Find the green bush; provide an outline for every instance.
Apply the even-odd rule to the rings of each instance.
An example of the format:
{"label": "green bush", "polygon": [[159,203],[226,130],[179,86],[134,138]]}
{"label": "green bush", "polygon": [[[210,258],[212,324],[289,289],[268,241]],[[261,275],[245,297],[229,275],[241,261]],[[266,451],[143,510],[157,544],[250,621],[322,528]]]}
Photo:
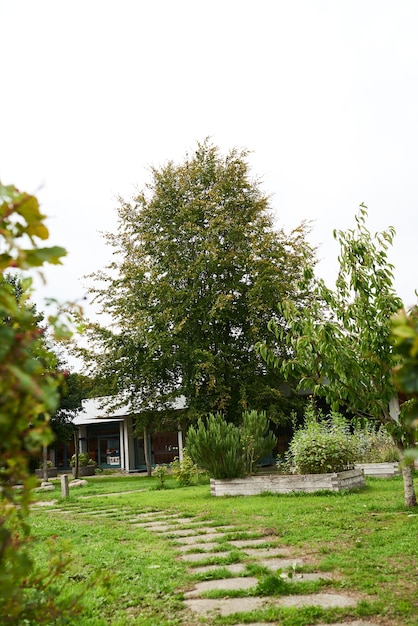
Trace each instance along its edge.
{"label": "green bush", "polygon": [[221,414],[209,415],[206,423],[200,418],[196,427],[190,427],[187,436],[187,449],[194,462],[201,468],[207,471],[212,478],[222,479],[227,478],[238,478],[254,472],[258,461],[264,456],[271,452],[276,444],[276,437],[268,429],[268,420],[264,412],[246,411],[243,415],[243,422],[241,428],[227,422]]}
{"label": "green bush", "polygon": [[277,443],[277,439],[273,433],[268,430],[269,422],[265,412],[258,412],[254,410],[252,411],[245,411],[243,414],[243,422],[241,432],[241,437],[243,452],[245,472],[248,474],[254,474],[258,461],[271,452]]}
{"label": "green bush", "polygon": [[164,488],[165,479],[166,479],[168,472],[166,465],[157,465],[153,468],[152,473],[152,477],[153,475],[157,479],[159,488]]}
{"label": "green bush", "polygon": [[[89,457],[88,453],[79,453],[78,456],[78,461],[79,467],[84,467],[90,465],[96,465],[95,461],[89,458]],[[75,453],[71,458],[70,463],[70,467],[75,467],[76,457]]]}
{"label": "green bush", "polygon": [[182,462],[177,456],[174,460],[170,465],[174,477],[178,483],[182,486],[189,486],[193,483],[193,479],[198,476],[199,469],[192,459],[184,449]]}
{"label": "green bush", "polygon": [[357,427],[354,434],[357,438],[359,452],[357,462],[364,463],[396,462],[400,460],[400,453],[391,436],[384,426],[381,424],[377,430],[374,425],[370,425]]}
{"label": "green bush", "polygon": [[244,461],[242,453],[242,444],[238,427],[226,422],[222,414],[217,413],[208,415],[206,424],[200,417],[196,427],[190,426],[187,435],[187,450],[194,462],[201,468],[207,470],[211,478],[219,479],[228,478],[237,478],[245,475]]}
{"label": "green bush", "polygon": [[352,468],[358,456],[358,439],[351,434],[349,422],[339,413],[333,412],[325,416],[312,405],[309,405],[305,412],[305,417],[303,426],[297,430],[290,444],[287,456],[287,461],[293,472],[300,474],[312,474],[337,472]]}

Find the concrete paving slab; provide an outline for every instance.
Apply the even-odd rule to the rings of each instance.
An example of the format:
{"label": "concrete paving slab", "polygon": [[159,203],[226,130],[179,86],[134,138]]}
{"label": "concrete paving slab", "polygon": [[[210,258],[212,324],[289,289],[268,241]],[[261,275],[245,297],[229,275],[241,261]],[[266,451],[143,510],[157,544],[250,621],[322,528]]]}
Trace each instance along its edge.
{"label": "concrete paving slab", "polygon": [[210,558],[212,559],[221,558],[227,558],[230,554],[230,552],[226,551],[224,552],[202,553],[181,554],[181,560],[189,562],[197,562],[207,560]]}
{"label": "concrete paving slab", "polygon": [[284,569],[293,568],[293,566],[303,566],[303,561],[299,559],[291,559],[273,558],[271,559],[262,559],[257,562],[258,565],[268,568],[271,571],[276,571],[279,569]]}
{"label": "concrete paving slab", "polygon": [[[377,626],[375,622],[357,620],[355,621],[345,622],[333,623],[333,625],[331,626]],[[321,623],[316,625],[318,626],[329,626],[329,624]],[[250,626],[252,625],[248,625],[246,626]]]}
{"label": "concrete paving slab", "polygon": [[218,569],[222,568],[233,574],[239,574],[245,572],[246,568],[245,564],[241,563],[233,563],[235,564],[222,565],[218,565],[214,564],[195,567],[191,567],[188,571],[192,574],[205,574]]}
{"label": "concrete paving slab", "polygon": [[171,532],[172,528],[165,523],[167,522],[155,522],[151,523],[136,523],[132,524],[132,526],[140,528],[144,528],[142,529],[153,532]]}
{"label": "concrete paving slab", "polygon": [[266,600],[258,597],[252,597],[248,598],[235,598],[213,599],[190,598],[185,600],[185,604],[188,608],[202,616],[218,615],[225,616],[240,612],[246,612],[259,609],[266,605]]}
{"label": "concrete paving slab", "polygon": [[240,550],[247,555],[253,558],[274,558],[272,557],[281,558],[288,558],[292,556],[291,550],[285,551],[280,548],[267,548],[251,549],[243,548]]}
{"label": "concrete paving slab", "polygon": [[217,590],[227,591],[228,590],[247,590],[257,586],[258,582],[258,579],[254,577],[239,577],[237,578],[230,578],[214,580],[204,581],[196,583],[194,589],[184,594],[186,598],[197,597],[203,593],[208,591]]}
{"label": "concrete paving slab", "polygon": [[277,542],[277,538],[272,536],[270,537],[261,538],[255,539],[233,540],[227,542],[238,548],[248,547],[262,545],[274,542]]}
{"label": "concrete paving slab", "polygon": [[217,538],[221,538],[221,535],[214,533],[207,533],[203,535],[199,535],[183,536],[179,537],[177,541],[183,545],[198,543],[199,545]]}
{"label": "concrete paving slab", "polygon": [[204,543],[200,542],[198,543],[188,544],[180,546],[177,546],[175,549],[181,552],[186,552],[190,550],[198,549],[204,551],[204,552],[212,550],[216,548],[219,548],[219,543],[215,542],[208,542]]}
{"label": "concrete paving slab", "polygon": [[175,537],[192,536],[198,536],[208,534],[208,528],[199,526],[199,527],[187,529],[175,529],[174,527],[154,528],[155,532],[159,532],[162,534],[166,534]]}
{"label": "concrete paving slab", "polygon": [[321,573],[298,573],[292,576],[291,578],[287,577],[282,578],[288,582],[294,582],[294,583],[319,580],[333,580],[333,576],[328,573]]}
{"label": "concrete paving slab", "polygon": [[358,601],[358,600],[349,595],[330,593],[316,593],[316,594],[289,596],[278,598],[276,603],[281,606],[290,607],[319,606],[322,608],[342,608],[356,606]]}

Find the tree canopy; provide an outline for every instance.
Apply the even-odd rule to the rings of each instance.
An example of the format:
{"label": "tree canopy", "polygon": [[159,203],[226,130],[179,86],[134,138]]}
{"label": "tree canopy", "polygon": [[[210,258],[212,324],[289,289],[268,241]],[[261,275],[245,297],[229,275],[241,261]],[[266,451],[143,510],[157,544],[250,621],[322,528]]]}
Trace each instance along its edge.
{"label": "tree canopy", "polygon": [[117,233],[105,235],[115,254],[114,261],[104,271],[96,273],[90,291],[101,311],[111,316],[112,326],[89,324],[90,353],[86,355],[105,381],[107,391],[124,392],[143,409],[164,405],[179,396],[185,396],[191,416],[222,410],[233,422],[246,407],[264,409],[278,419],[283,416],[284,400],[278,389],[280,381],[268,371],[254,348],[256,341],[267,335],[267,321],[273,318],[279,327],[283,319],[276,309],[277,299],[291,300],[297,308],[304,308],[309,288],[302,292],[299,285],[305,263],[313,264],[314,252],[305,239],[309,228],[305,223],[289,234],[274,228],[269,198],[263,193],[259,181],[251,179],[247,152],[232,150],[225,156],[207,140],[180,164],[172,162],[151,169],[151,182],[129,202],[119,198]]}

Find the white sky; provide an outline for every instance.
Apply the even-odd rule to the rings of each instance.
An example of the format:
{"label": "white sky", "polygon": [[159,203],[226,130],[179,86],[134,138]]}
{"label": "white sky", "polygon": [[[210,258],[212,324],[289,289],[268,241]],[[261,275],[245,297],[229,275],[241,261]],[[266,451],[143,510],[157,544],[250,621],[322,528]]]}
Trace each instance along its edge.
{"label": "white sky", "polygon": [[418,208],[418,3],[414,0],[65,0],[1,0],[0,180],[36,194],[48,219],[52,244],[63,245],[69,251],[63,268],[47,270],[48,286],[41,292],[61,300],[74,300],[86,294],[81,276],[104,267],[111,253],[98,232],[116,229],[116,195],[128,198],[149,179],[148,166],[181,159],[208,135],[225,152],[234,147],[250,149],[254,176],[262,177],[265,192],[270,194],[279,225],[289,230],[305,219],[314,220],[311,243],[321,244],[319,272],[331,283],[335,276],[338,250],[331,231],[354,226],[354,216],[361,201],[368,205],[372,232],[393,225],[397,232],[391,259],[396,268],[396,288],[406,304],[414,304],[418,281],[416,259]]}

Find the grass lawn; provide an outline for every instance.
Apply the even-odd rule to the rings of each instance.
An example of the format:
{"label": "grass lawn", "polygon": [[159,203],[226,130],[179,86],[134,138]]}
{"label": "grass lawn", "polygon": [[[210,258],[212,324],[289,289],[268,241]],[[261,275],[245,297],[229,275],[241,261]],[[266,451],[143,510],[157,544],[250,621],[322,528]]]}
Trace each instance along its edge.
{"label": "grass lawn", "polygon": [[[158,510],[192,516],[235,527],[233,537],[274,535],[279,543],[304,560],[304,571],[316,570],[333,573],[333,580],[293,584],[295,594],[321,590],[345,591],[365,598],[356,608],[332,609],[300,609],[279,607],[246,615],[241,621],[268,621],[290,626],[338,622],[364,618],[385,625],[418,625],[418,509],[404,508],[402,478],[368,479],[365,490],[340,494],[267,495],[232,498],[216,498],[210,495],[208,484],[180,488],[170,476],[165,489],[158,491],[156,479],[139,476],[97,476],[90,479],[87,487],[72,491],[68,500],[62,502],[58,483],[55,492],[34,495],[37,500],[57,500],[56,505],[34,507],[31,516],[31,530],[39,540],[33,546],[41,568],[50,537],[70,559],[56,593],[81,596],[82,612],[73,623],[83,626],[126,625],[153,626],[191,626],[202,622],[184,611],[183,592],[191,588],[196,578],[187,572],[187,563],[180,560],[169,539],[132,524],[132,517],[145,511]],[[275,594],[288,593],[287,587],[280,584],[280,578],[253,567],[259,581],[258,593]],[[232,617],[218,617],[210,624],[233,624]],[[238,560],[240,556],[232,553],[229,560]]]}

